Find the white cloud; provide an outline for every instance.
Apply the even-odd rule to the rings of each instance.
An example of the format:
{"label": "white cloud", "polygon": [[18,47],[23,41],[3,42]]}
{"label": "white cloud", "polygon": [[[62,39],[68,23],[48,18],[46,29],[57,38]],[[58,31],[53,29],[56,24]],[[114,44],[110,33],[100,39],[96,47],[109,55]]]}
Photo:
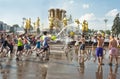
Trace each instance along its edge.
{"label": "white cloud", "polygon": [[[76,7],[74,7],[76,4],[74,0],[63,0],[59,1],[59,0],[55,2],[57,3],[51,3],[52,7],[51,5],[50,8],[59,8],[67,10],[67,11],[71,9],[71,8],[74,9]],[[57,4],[57,5],[56,6],[56,4]]]}
{"label": "white cloud", "polygon": [[94,15],[96,14],[92,13],[86,13],[86,14],[82,16],[79,18],[80,22],[84,22],[82,21],[87,20],[88,21],[88,25],[90,29],[100,30],[104,30],[108,29],[106,30],[111,29],[112,23],[113,22],[109,19],[107,23],[107,27],[105,27],[105,24],[104,19],[106,18],[102,17],[98,17]]}
{"label": "white cloud", "polygon": [[115,17],[117,13],[119,13],[118,9],[114,9],[110,11],[106,14],[106,16],[111,17]]}
{"label": "white cloud", "polygon": [[74,2],[74,0],[70,0],[70,4],[73,4]]}
{"label": "white cloud", "polygon": [[81,6],[85,9],[88,9],[89,8],[89,4],[84,4]]}
{"label": "white cloud", "polygon": [[95,20],[96,18],[94,14],[95,13],[88,13],[80,17],[80,21],[87,20],[92,21],[90,20]]}

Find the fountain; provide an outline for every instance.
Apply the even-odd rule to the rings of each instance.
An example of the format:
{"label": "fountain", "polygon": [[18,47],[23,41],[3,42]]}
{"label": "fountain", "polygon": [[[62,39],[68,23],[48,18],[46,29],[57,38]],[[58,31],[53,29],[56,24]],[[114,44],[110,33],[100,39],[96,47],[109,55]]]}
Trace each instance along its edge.
{"label": "fountain", "polygon": [[[71,36],[75,34],[78,35],[82,34],[83,33],[87,33],[88,31],[88,24],[86,20],[83,21],[83,23],[79,23],[81,22],[77,19],[75,19],[75,23],[72,22],[72,16],[70,15],[69,19],[66,15],[66,11],[62,9],[50,9],[49,12],[49,18],[48,16],[49,22],[49,26],[51,35],[55,35],[57,38],[58,39],[62,41],[66,35],[71,35]],[[80,25],[82,27],[80,30]]]}

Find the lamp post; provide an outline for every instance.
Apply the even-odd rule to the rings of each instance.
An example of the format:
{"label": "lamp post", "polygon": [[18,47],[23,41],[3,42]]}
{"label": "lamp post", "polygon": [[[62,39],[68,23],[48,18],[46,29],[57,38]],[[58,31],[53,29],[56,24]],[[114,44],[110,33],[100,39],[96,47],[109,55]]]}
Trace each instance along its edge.
{"label": "lamp post", "polygon": [[[106,27],[107,29],[107,25],[108,19],[105,18],[104,20],[105,24],[105,30],[107,30]],[[105,32],[106,34],[106,31]]]}
{"label": "lamp post", "polygon": [[[105,18],[104,20],[105,24],[105,28],[107,27],[107,25],[108,19]],[[107,29],[105,29],[105,30],[106,30]]]}

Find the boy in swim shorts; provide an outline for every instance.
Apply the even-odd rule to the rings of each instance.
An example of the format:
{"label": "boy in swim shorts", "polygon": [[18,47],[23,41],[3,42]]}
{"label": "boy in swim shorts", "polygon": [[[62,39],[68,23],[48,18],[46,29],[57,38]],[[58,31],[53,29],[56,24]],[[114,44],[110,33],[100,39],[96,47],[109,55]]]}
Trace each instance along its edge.
{"label": "boy in swim shorts", "polygon": [[118,63],[118,55],[117,42],[114,37],[115,36],[110,36],[109,47],[110,50],[109,51],[110,62],[109,65],[112,65],[113,57],[115,57],[116,61],[116,66]]}
{"label": "boy in swim shorts", "polygon": [[103,62],[103,46],[102,48],[104,40],[100,37],[102,37],[100,34],[97,38],[98,44],[97,42],[96,55],[98,59],[98,63],[99,65],[103,65],[102,60]]}

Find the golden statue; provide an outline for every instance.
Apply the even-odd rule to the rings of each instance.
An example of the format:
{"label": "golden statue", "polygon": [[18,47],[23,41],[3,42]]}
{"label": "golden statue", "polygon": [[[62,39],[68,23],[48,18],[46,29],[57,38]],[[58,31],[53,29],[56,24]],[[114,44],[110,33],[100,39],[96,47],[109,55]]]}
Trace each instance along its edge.
{"label": "golden statue", "polygon": [[105,33],[102,32],[102,37],[105,37]]}
{"label": "golden statue", "polygon": [[72,31],[70,33],[71,38],[72,37],[76,34]]}
{"label": "golden statue", "polygon": [[75,21],[79,27],[80,21],[77,19],[75,19]]}
{"label": "golden statue", "polygon": [[28,23],[28,29],[30,29],[31,25],[31,18],[29,18]]}
{"label": "golden statue", "polygon": [[40,25],[40,18],[38,16],[36,23],[36,24],[37,29]]}
{"label": "golden statue", "polygon": [[54,18],[52,17],[50,17],[49,20],[49,25],[50,29],[53,29],[54,26],[53,21],[54,23]]}
{"label": "golden statue", "polygon": [[86,25],[82,24],[82,32],[85,32],[85,26]]}
{"label": "golden statue", "polygon": [[25,29],[28,29],[29,27],[28,19],[26,19],[25,25]]}
{"label": "golden statue", "polygon": [[82,30],[83,32],[87,32],[88,30],[88,23],[85,19],[82,24]]}
{"label": "golden statue", "polygon": [[63,22],[64,26],[67,26],[67,21],[68,21],[66,17],[63,19]]}

